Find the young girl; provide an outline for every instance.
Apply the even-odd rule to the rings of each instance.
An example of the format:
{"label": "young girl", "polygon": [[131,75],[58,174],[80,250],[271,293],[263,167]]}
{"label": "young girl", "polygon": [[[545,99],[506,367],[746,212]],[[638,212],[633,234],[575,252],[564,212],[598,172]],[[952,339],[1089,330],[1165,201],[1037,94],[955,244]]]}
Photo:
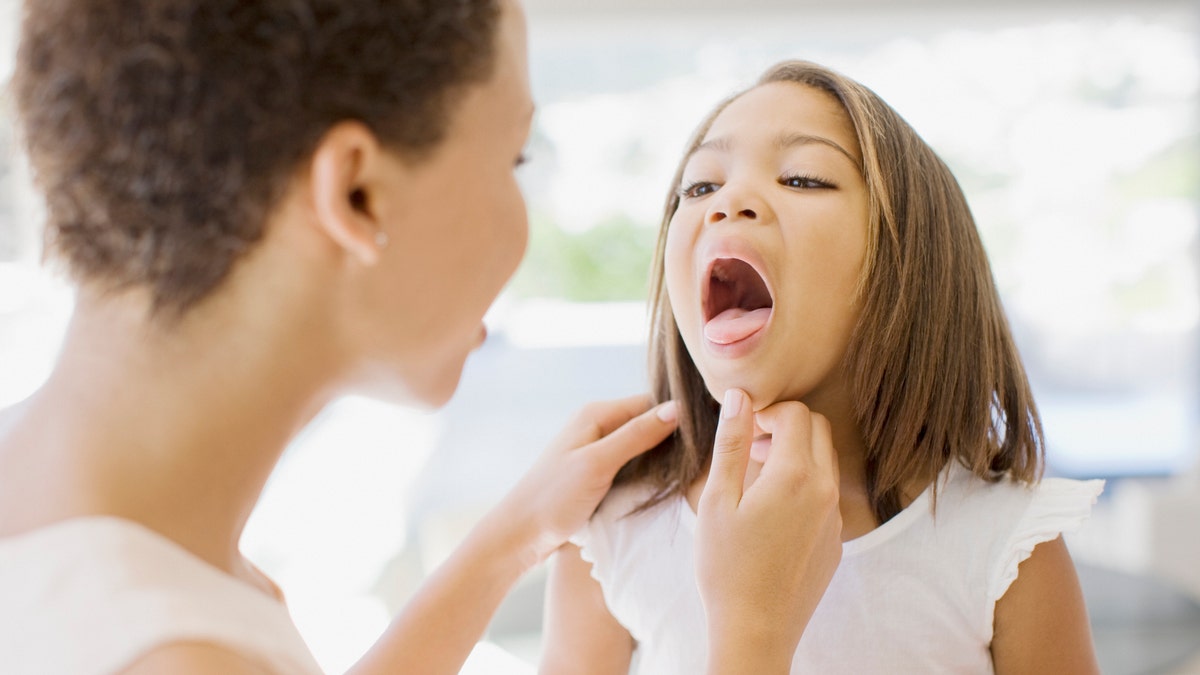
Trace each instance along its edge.
{"label": "young girl", "polygon": [[995,288],[981,242],[961,190],[945,165],[903,120],[871,90],[810,62],[784,62],[770,69],[755,86],[718,106],[699,127],[676,174],[659,241],[652,304],[651,371],[655,396],[680,402],[681,426],[675,437],[623,467],[614,487],[587,527],[559,552],[550,581],[543,668],[548,672],[625,673],[636,653],[640,673],[694,673],[703,670],[706,618],[692,563],[696,514],[708,475],[718,417],[745,391],[758,421],[747,484],[756,480],[756,464],[780,449],[771,413],[785,402],[800,402],[812,413],[811,445],[833,444],[839,461],[843,551],[840,565],[804,632],[791,664],[794,673],[1088,673],[1097,671],[1082,594],[1061,534],[1080,525],[1103,487],[1101,481],[1040,480],[1042,438],[1039,417]]}

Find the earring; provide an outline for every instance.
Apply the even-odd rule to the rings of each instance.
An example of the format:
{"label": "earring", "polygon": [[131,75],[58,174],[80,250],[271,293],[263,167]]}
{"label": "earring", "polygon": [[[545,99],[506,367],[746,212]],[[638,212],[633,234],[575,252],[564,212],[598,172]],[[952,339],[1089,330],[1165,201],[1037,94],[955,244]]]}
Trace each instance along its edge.
{"label": "earring", "polygon": [[375,236],[375,242],[378,248],[382,249],[387,247],[390,240],[388,235],[382,231],[378,231]]}

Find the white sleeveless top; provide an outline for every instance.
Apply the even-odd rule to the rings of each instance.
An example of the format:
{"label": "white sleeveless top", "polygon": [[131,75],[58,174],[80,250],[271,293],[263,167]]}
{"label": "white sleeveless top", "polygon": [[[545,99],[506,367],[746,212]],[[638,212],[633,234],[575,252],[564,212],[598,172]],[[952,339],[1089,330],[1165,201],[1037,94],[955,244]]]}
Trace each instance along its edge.
{"label": "white sleeveless top", "polygon": [[112,517],[87,517],[65,521],[14,537],[0,538],[0,672],[13,675],[98,675],[118,672],[159,646],[182,642],[217,644],[235,651],[274,673],[316,674],[321,672],[282,603],[203,561],[170,540],[134,522]]}
{"label": "white sleeveless top", "polygon": [[[803,635],[793,661],[792,673],[861,675],[865,673],[993,674],[990,651],[994,605],[1017,576],[1018,566],[1038,544],[1080,527],[1103,488],[1103,481],[1046,479],[1032,488],[1010,482],[987,483],[956,464],[945,472],[937,494],[936,517],[931,513],[932,495],[928,489],[904,510],[872,532],[843,544],[843,559]],[[600,585],[609,611],[636,639],[635,672],[647,675],[704,673],[707,648],[706,624],[694,574],[693,544],[696,516],[682,497],[670,499],[646,511],[626,516],[652,492],[639,484],[614,489],[588,525],[573,538]]]}

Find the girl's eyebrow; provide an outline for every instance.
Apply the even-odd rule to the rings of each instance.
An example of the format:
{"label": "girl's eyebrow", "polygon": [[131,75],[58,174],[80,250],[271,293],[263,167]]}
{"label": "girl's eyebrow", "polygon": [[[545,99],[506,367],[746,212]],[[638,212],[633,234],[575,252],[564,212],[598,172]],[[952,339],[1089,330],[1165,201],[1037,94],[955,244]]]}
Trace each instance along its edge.
{"label": "girl's eyebrow", "polygon": [[[817,143],[832,147],[849,160],[856,168],[860,168],[860,161],[841,145],[831,139],[825,137],[796,132],[782,132],[773,139],[773,146],[779,150],[786,150],[796,146]],[[734,139],[729,136],[720,136],[708,139],[698,145],[692,154],[698,153],[702,151],[711,151],[721,153],[728,153],[734,148]]]}

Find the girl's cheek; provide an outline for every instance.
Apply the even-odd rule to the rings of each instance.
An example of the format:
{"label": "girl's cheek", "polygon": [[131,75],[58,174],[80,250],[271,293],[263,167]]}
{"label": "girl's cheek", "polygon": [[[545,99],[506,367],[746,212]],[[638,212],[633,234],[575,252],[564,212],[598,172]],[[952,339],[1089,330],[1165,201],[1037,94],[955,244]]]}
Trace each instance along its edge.
{"label": "girl's cheek", "polygon": [[667,237],[664,250],[664,278],[667,288],[668,296],[673,306],[677,309],[682,306],[680,297],[685,285],[685,271],[688,267],[686,256],[678,236],[673,231],[669,231]]}

